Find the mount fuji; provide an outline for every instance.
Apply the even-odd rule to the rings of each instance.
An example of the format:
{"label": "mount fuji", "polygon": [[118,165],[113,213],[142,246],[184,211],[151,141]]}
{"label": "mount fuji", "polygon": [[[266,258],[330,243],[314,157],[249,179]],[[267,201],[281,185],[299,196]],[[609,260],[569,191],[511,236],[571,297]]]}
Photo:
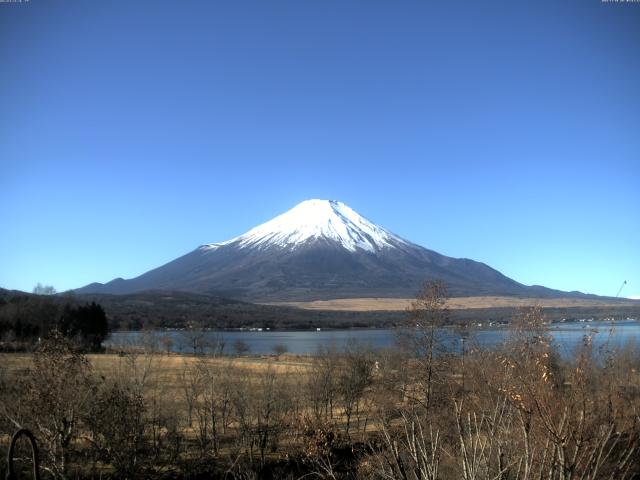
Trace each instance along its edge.
{"label": "mount fuji", "polygon": [[439,279],[445,282],[452,296],[470,296],[493,295],[539,297],[576,296],[577,292],[567,293],[536,286],[526,286],[477,261],[447,257],[406,240],[371,222],[340,201],[306,200],[275,218],[225,242],[206,244],[164,265],[129,280],[118,278],[105,284],[93,283],[77,290],[77,293],[125,294],[149,290],[172,290],[219,295],[257,302],[297,301],[368,297],[405,298],[414,296],[423,282],[428,279]]}

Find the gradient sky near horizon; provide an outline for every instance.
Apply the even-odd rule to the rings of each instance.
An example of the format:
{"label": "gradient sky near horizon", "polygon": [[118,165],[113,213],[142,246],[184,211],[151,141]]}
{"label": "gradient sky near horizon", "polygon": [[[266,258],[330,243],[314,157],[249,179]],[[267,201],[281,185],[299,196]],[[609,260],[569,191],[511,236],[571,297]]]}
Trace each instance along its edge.
{"label": "gradient sky near horizon", "polygon": [[30,291],[37,282],[53,285],[60,291],[118,277],[130,278],[182,255],[201,244],[227,240],[311,197],[341,200],[371,220],[412,241],[447,255],[477,259],[524,283],[613,296],[627,279],[622,296],[640,296],[640,4],[589,0],[446,2],[410,1],[128,1],[32,0],[0,6],[0,287]]}

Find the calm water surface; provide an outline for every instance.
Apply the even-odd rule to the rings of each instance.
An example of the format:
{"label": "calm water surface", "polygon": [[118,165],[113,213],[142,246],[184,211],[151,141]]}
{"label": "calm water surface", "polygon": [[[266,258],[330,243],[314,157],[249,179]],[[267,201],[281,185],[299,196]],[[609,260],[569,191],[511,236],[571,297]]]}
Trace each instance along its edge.
{"label": "calm water surface", "polygon": [[[250,354],[272,354],[274,345],[284,345],[288,353],[299,354],[313,354],[321,347],[334,347],[340,350],[354,341],[376,349],[394,347],[397,336],[396,331],[388,329],[357,329],[351,330],[297,331],[244,331],[204,332],[205,339],[212,343],[222,339],[225,353],[234,353],[234,343],[241,339],[249,348]],[[592,322],[559,323],[550,326],[550,332],[561,355],[569,356],[582,341],[585,335],[589,334],[593,335],[593,344],[596,348],[606,344],[613,348],[620,348],[629,343],[640,343],[640,322],[636,320],[611,322],[596,321]],[[159,348],[163,348],[160,339],[165,336],[172,339],[171,351],[188,353],[192,351],[187,333],[180,331],[155,331],[150,333],[134,332],[114,332],[105,344],[109,346],[142,346],[150,341],[159,343]],[[500,345],[506,338],[509,333],[503,327],[494,329],[476,329],[467,340],[467,345],[477,345],[484,348]],[[456,329],[442,329],[440,335],[451,350],[461,351],[461,335]]]}

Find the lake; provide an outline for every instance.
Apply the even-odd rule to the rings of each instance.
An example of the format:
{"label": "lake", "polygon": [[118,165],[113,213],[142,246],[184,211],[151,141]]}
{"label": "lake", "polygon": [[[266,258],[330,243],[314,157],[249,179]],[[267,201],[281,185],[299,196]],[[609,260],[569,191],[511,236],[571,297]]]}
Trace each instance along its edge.
{"label": "lake", "polygon": [[[250,354],[272,354],[274,345],[284,345],[288,353],[304,355],[315,353],[319,347],[334,347],[341,351],[350,342],[357,342],[375,349],[394,347],[396,340],[396,331],[389,329],[353,329],[347,330],[297,331],[203,331],[205,342],[214,343],[222,338],[225,353],[234,353],[234,343],[240,340],[247,345]],[[611,322],[604,321],[559,323],[551,325],[549,329],[555,345],[562,356],[570,356],[578,344],[582,342],[585,334],[592,334],[594,347],[599,347],[607,343],[614,348],[619,348],[628,343],[640,343],[640,323],[637,319]],[[140,346],[154,341],[163,349],[160,339],[164,336],[171,339],[170,350],[179,353],[192,353],[188,332],[172,330],[168,331],[138,332],[113,332],[104,345],[112,347],[125,346]],[[489,329],[475,329],[468,340],[466,345],[477,345],[486,349],[500,344],[507,338],[508,332],[506,328],[493,328]],[[440,335],[451,350],[461,351],[461,337],[459,331],[454,329],[441,329]]]}

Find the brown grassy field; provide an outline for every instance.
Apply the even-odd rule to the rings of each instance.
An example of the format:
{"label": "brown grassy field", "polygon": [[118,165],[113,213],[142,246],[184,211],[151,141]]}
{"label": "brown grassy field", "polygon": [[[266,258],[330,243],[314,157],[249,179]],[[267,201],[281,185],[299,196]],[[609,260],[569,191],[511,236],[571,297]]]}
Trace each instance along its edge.
{"label": "brown grassy field", "polygon": [[[525,298],[490,296],[480,296],[476,297],[463,297],[451,298],[447,300],[447,307],[453,310],[476,309],[480,308],[523,307],[539,306],[545,308],[593,307],[624,306],[639,306],[640,302],[631,300],[608,300],[565,298]],[[349,311],[402,311],[408,308],[413,299],[407,298],[352,298],[348,299],[321,300],[302,302],[291,302],[275,303],[271,304],[289,306],[312,310]]]}
{"label": "brown grassy field", "polygon": [[[269,369],[269,368],[277,373],[296,373],[305,372],[311,365],[311,359],[307,357],[283,355],[279,357],[275,356],[218,357],[169,354],[156,354],[151,356],[139,355],[135,360],[137,368],[143,368],[146,362],[151,361],[156,378],[167,385],[178,383],[180,373],[189,367],[204,362],[209,365],[223,368],[233,362],[234,367],[249,373],[259,373]],[[128,367],[129,359],[114,353],[105,354],[90,354],[86,355],[95,372],[102,375],[118,372],[126,361]],[[29,353],[0,353],[0,362],[7,372],[24,370],[30,366],[33,355]]]}

